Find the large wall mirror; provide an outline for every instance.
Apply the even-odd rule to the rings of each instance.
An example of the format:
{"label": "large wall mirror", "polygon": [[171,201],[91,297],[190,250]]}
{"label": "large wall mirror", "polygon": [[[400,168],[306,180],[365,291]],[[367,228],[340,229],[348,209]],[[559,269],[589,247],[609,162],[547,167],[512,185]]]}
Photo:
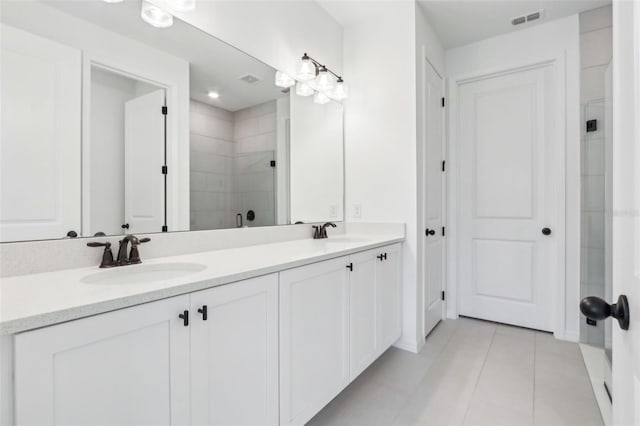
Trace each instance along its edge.
{"label": "large wall mirror", "polygon": [[300,97],[274,85],[275,69],[200,30],[176,19],[171,28],[154,28],[140,20],[140,0],[112,3],[96,0],[67,0],[39,1],[2,1],[1,26],[1,143],[0,242],[133,233],[147,233],[279,225],[343,219],[343,112],[341,103],[314,104],[311,97]]}

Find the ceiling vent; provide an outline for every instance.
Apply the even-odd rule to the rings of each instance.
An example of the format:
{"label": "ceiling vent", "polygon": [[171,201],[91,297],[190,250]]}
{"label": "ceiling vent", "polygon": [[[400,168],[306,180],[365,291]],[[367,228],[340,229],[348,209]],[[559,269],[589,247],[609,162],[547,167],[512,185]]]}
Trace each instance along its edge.
{"label": "ceiling vent", "polygon": [[538,20],[544,17],[544,10],[540,10],[538,11],[537,11],[525,14],[525,15],[514,18],[511,21],[512,25],[518,25],[522,24],[536,20]]}
{"label": "ceiling vent", "polygon": [[261,79],[254,75],[249,74],[239,77],[239,80],[241,80],[249,84],[253,84],[257,83],[262,80]]}

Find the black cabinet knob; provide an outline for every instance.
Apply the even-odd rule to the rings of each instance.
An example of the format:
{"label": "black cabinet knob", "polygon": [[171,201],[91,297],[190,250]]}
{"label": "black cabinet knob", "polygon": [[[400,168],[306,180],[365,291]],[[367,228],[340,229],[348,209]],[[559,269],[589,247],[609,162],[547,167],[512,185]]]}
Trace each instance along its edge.
{"label": "black cabinet knob", "polygon": [[584,298],[580,303],[580,309],[583,315],[594,320],[604,320],[610,316],[618,320],[620,328],[624,330],[629,330],[629,325],[630,317],[628,301],[626,295],[620,295],[616,303],[610,305],[604,300],[598,297],[592,296]]}
{"label": "black cabinet knob", "polygon": [[425,232],[426,237],[427,236],[431,236],[435,235],[435,230],[431,229],[429,229],[427,228]]}
{"label": "black cabinet knob", "polygon": [[130,227],[128,223],[124,223],[126,224],[122,224],[121,227],[123,229],[129,229],[129,227]]}
{"label": "black cabinet knob", "polygon": [[546,236],[550,235],[552,232],[550,228],[546,227],[542,229],[542,234]]}
{"label": "black cabinet knob", "polygon": [[77,232],[72,230],[70,231],[66,234],[67,237],[72,238],[77,238],[78,236]]}

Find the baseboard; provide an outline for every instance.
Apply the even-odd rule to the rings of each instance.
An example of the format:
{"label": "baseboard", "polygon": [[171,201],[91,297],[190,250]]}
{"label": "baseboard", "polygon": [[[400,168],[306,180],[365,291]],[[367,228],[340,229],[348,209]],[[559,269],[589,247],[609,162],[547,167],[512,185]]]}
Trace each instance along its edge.
{"label": "baseboard", "polygon": [[424,345],[424,339],[420,342],[414,341],[407,339],[400,338],[391,346],[414,353],[419,353]]}

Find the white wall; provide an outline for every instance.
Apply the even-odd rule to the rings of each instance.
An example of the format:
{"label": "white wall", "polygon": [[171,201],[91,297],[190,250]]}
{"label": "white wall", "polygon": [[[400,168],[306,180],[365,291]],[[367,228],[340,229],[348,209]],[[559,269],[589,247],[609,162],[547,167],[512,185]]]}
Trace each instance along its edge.
{"label": "white wall", "polygon": [[[177,17],[209,33],[260,60],[275,68],[292,74],[296,74],[299,58],[306,52],[338,73],[342,72],[342,28],[326,11],[313,1],[303,0],[275,1],[199,1],[195,12],[175,13]],[[163,4],[165,0],[150,0],[154,3]]]}
{"label": "white wall", "polygon": [[[350,97],[345,104],[345,152],[346,220],[368,222],[403,222],[407,224],[406,231],[407,239],[403,246],[403,335],[397,346],[416,351],[423,343],[419,325],[421,315],[418,303],[422,297],[417,281],[417,243],[416,96],[416,11],[414,2],[389,2],[376,2],[376,14],[366,14],[366,18],[347,25],[344,30],[344,53],[345,75],[354,77],[350,80]],[[353,207],[356,202],[362,205],[361,218],[353,218]]]}
{"label": "white wall", "polygon": [[[558,81],[565,82],[566,134],[566,169],[565,254],[566,258],[565,277],[566,288],[563,295],[558,294],[563,306],[556,306],[556,312],[562,317],[557,319],[562,325],[555,336],[576,341],[579,334],[580,246],[580,63],[578,15],[575,15],[531,28],[495,37],[469,45],[447,51],[445,65],[448,77],[452,78],[467,76],[474,73],[494,71],[559,56],[564,59],[565,75],[560,75]],[[450,214],[449,219],[448,258],[449,266],[447,271],[448,283],[455,283],[455,247],[451,243],[456,238],[453,226],[455,216]],[[455,201],[450,190],[449,213],[456,211]],[[453,316],[456,310],[452,303],[448,303],[447,309],[448,315]],[[448,177],[449,188],[455,187],[454,174],[450,173]],[[455,157],[449,155],[450,170],[455,170]],[[449,135],[453,132],[452,123],[449,127]],[[510,62],[505,64],[504,57],[510,58]],[[450,92],[453,83],[449,85]],[[452,289],[450,284],[448,290]]]}

